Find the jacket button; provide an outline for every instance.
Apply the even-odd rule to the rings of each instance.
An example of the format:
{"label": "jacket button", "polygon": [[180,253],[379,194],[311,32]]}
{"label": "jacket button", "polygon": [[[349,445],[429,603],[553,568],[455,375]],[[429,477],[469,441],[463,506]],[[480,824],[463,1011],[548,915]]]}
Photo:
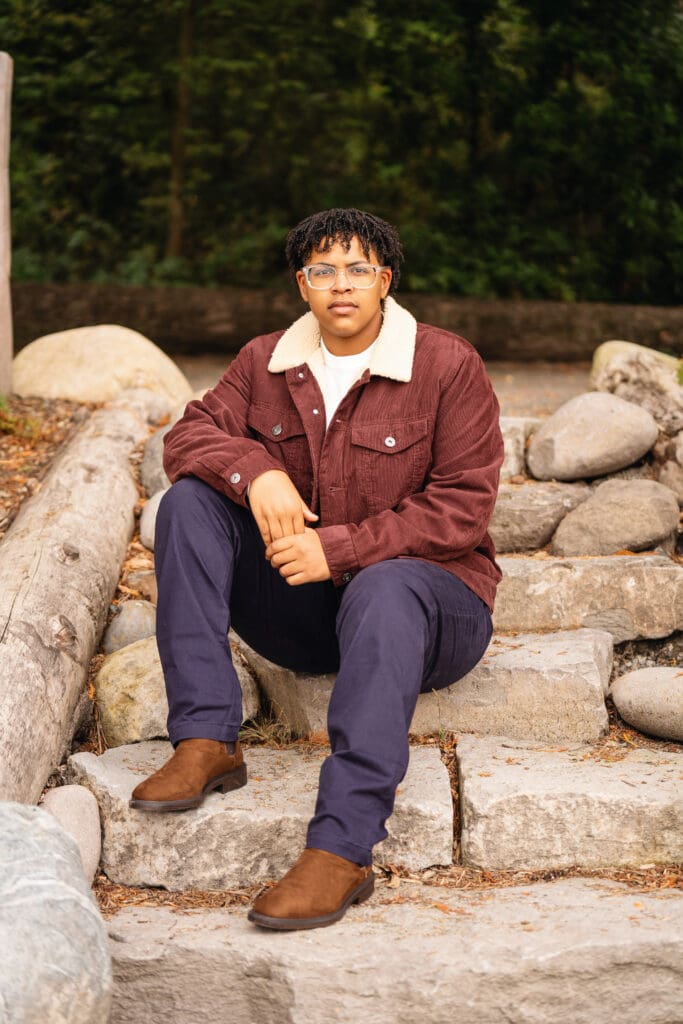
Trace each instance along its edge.
{"label": "jacket button", "polygon": [[278,436],[282,433],[282,429],[283,429],[281,424],[276,424],[276,425],[272,427],[271,432],[274,436]]}
{"label": "jacket button", "polygon": [[305,376],[304,372],[299,372],[297,375],[298,379],[303,380]]}
{"label": "jacket button", "polygon": [[385,446],[392,448],[396,445],[396,439],[392,436],[387,436],[384,441]]}
{"label": "jacket button", "polygon": [[235,485],[239,483],[241,479],[240,473],[235,472],[230,475],[229,479],[231,484]]}
{"label": "jacket button", "polygon": [[347,571],[342,574],[341,578],[342,582],[346,584],[352,581],[353,575],[352,573]]}
{"label": "jacket button", "polygon": [[315,408],[312,411],[313,415],[318,415],[319,413],[319,409]]}

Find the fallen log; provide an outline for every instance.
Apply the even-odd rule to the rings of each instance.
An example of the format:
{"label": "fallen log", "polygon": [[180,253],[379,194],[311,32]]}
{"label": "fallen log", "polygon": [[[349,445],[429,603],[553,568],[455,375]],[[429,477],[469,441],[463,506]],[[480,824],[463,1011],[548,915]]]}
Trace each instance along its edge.
{"label": "fallen log", "polygon": [[0,546],[0,800],[37,802],[48,778],[71,744],[77,708],[87,679],[89,663],[99,641],[134,524],[133,510],[138,493],[129,468],[130,451],[149,434],[145,418],[131,409],[111,406],[96,411],[54,464],[40,491],[27,501]]}

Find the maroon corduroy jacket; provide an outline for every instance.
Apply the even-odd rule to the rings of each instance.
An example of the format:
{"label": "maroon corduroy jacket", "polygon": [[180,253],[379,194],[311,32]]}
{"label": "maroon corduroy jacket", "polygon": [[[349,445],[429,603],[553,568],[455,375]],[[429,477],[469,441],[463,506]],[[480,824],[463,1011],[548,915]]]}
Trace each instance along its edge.
{"label": "maroon corduroy jacket", "polygon": [[199,401],[189,402],[184,415],[165,436],[164,467],[172,482],[186,475],[196,476],[241,505],[247,505],[246,488],[255,477],[268,470],[284,468],[306,503],[321,517],[317,529],[335,585],[347,584],[360,569],[387,558],[410,557],[430,561],[457,575],[492,608],[500,573],[487,527],[494,508],[503,449],[497,401],[479,355],[466,340],[438,328],[418,323],[390,297],[386,300],[384,321],[369,367],[343,399],[326,431],[318,321],[309,311],[286,331],[257,337],[242,349],[218,384]]}

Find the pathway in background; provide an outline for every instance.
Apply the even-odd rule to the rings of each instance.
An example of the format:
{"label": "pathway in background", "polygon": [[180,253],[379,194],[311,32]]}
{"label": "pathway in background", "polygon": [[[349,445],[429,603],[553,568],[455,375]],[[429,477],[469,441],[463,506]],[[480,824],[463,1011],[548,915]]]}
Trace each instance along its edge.
{"label": "pathway in background", "polygon": [[[569,399],[589,388],[590,363],[574,363],[491,361],[486,365],[500,401],[502,416],[547,416]],[[221,376],[230,361],[230,357],[224,358],[213,355],[197,356],[177,356],[174,361],[188,378],[192,387],[197,390],[213,386]]]}

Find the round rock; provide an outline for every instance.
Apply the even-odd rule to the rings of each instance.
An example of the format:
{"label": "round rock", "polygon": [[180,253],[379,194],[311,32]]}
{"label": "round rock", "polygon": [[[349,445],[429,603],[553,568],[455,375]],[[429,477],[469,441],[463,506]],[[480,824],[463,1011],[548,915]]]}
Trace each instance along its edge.
{"label": "round rock", "polygon": [[[163,674],[155,638],[149,637],[125,647],[106,657],[95,679],[96,696],[102,729],[108,746],[113,747],[144,740],[167,737],[168,706]],[[253,718],[259,710],[259,694],[253,678],[238,656],[232,658],[242,691],[243,720]]]}
{"label": "round rock", "polygon": [[51,814],[68,834],[74,839],[79,849],[84,873],[87,880],[91,885],[99,864],[101,852],[101,830],[98,803],[94,795],[85,786],[75,785],[66,785],[50,789],[45,793],[41,806]]}
{"label": "round rock", "polygon": [[140,471],[142,483],[149,495],[153,495],[161,490],[167,489],[170,485],[170,481],[163,468],[163,439],[170,428],[170,424],[155,432],[146,443]]}
{"label": "round rock", "polygon": [[609,480],[598,486],[591,497],[577,508],[567,514],[558,527],[552,540],[550,550],[552,554],[561,556],[608,555],[624,550],[636,551],[647,550],[656,546],[674,535],[679,521],[679,507],[676,497],[670,489],[659,483],[648,480]]}
{"label": "round rock", "polygon": [[13,390],[20,395],[36,395],[48,398],[64,398],[76,401],[109,402],[128,389],[143,389],[165,396],[168,412],[193,393],[187,380],[172,360],[147,338],[135,331],[118,325],[97,325],[69,330],[41,337],[23,348],[13,360]]}
{"label": "round rock", "polygon": [[587,485],[556,483],[539,483],[535,482],[524,483],[520,486],[504,483],[500,485],[493,516],[488,529],[498,552],[519,552],[542,548],[551,538],[557,526],[566,514],[591,496],[591,490]]}
{"label": "round rock", "polygon": [[645,410],[611,394],[590,392],[575,397],[559,408],[531,438],[526,461],[533,476],[543,480],[557,479],[567,481],[596,477],[623,469],[640,458],[651,449],[658,437],[658,427],[652,416]]}
{"label": "round rock", "polygon": [[41,808],[13,803],[0,803],[0,1004],[3,1021],[55,1024],[100,1024],[109,1019],[112,987],[111,962],[106,928],[84,876],[78,846],[49,813]]}
{"label": "round rock", "polygon": [[615,705],[622,718],[632,726],[643,732],[672,741],[683,742],[683,669],[676,666],[660,666],[640,669],[623,675],[612,684],[611,693]]}
{"label": "round rock", "polygon": [[139,527],[140,533],[140,542],[147,548],[152,551],[154,550],[154,540],[156,519],[160,502],[168,488],[157,492],[146,502],[141,514]]}
{"label": "round rock", "polygon": [[148,601],[142,600],[129,600],[119,605],[117,613],[108,626],[103,641],[103,649],[105,654],[110,654],[137,641],[154,635],[156,631],[156,607]]}

